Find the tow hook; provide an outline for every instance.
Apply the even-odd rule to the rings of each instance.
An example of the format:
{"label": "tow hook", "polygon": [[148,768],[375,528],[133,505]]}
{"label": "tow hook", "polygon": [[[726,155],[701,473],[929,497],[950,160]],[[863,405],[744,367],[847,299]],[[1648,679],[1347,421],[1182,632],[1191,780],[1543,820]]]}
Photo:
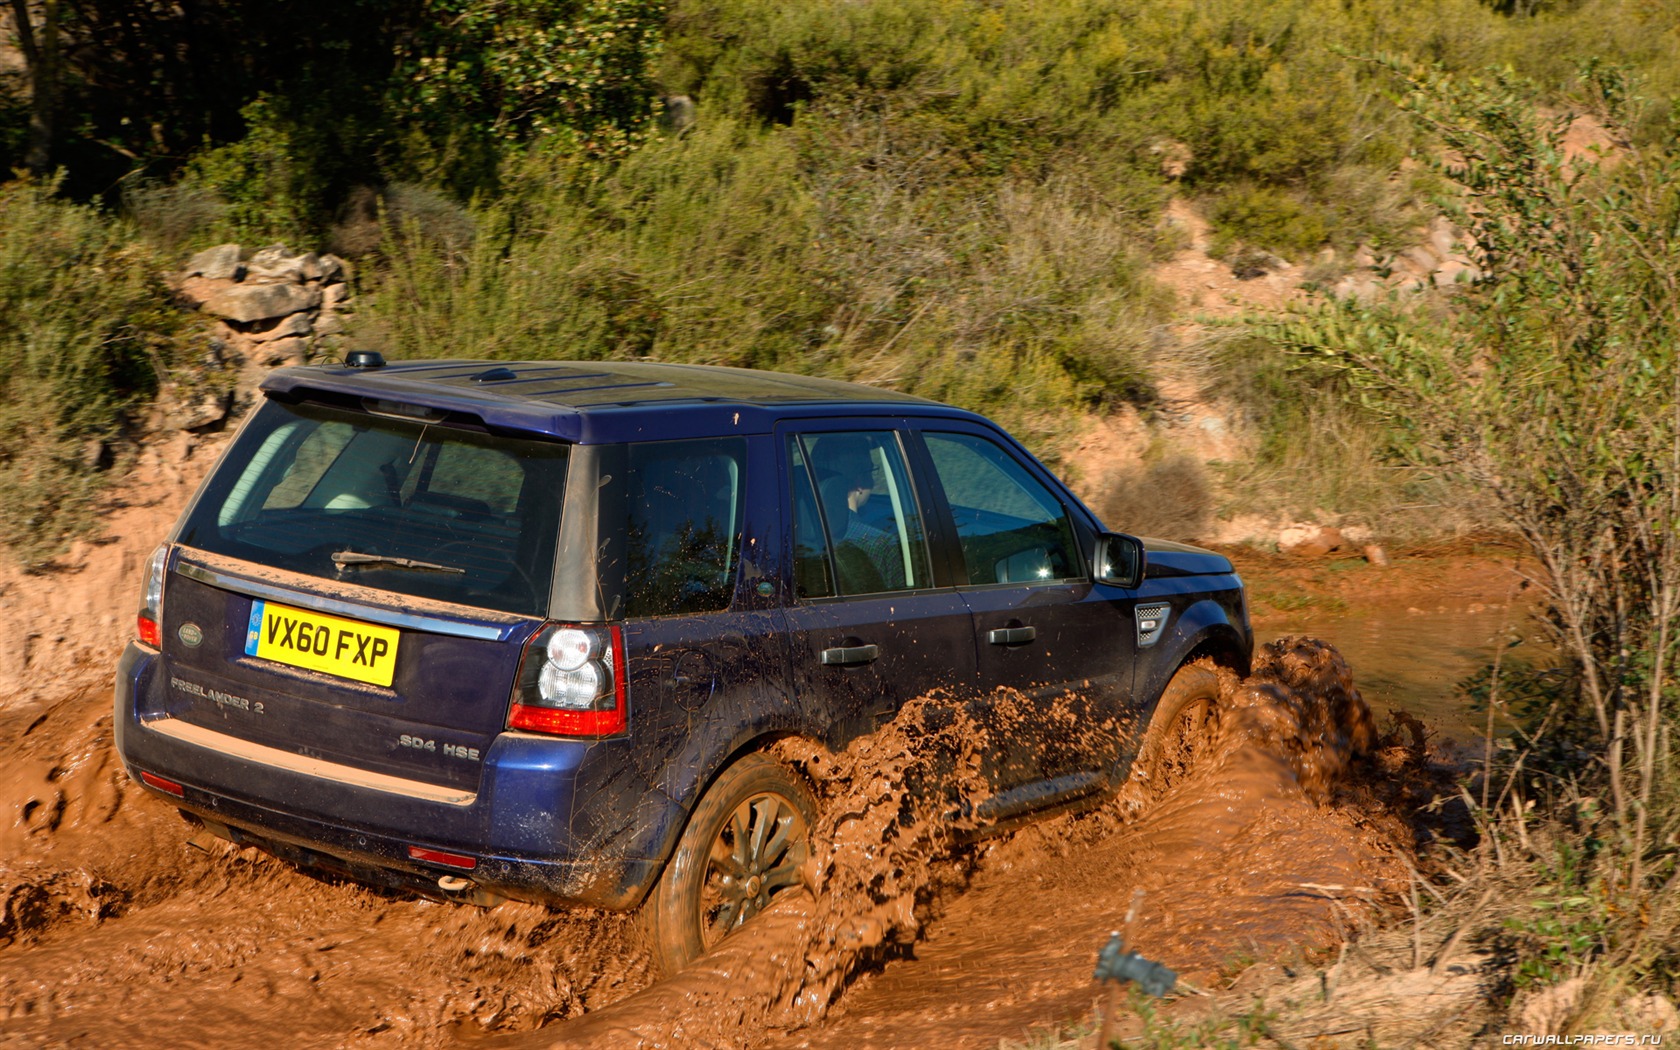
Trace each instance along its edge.
{"label": "tow hook", "polygon": [[458,893],[473,886],[472,880],[454,875],[444,875],[438,878],[437,884],[440,890],[446,893]]}

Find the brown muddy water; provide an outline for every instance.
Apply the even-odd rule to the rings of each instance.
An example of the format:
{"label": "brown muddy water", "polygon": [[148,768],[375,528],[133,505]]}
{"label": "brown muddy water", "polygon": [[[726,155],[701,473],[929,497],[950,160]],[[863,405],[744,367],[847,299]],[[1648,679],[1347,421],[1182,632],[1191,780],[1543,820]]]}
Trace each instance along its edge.
{"label": "brown muddy water", "polygon": [[1359,688],[1398,665],[1375,657],[1414,651],[1386,637],[1373,651],[1370,671],[1319,643],[1298,640],[1267,649],[1248,681],[1222,678],[1218,728],[1198,743],[1194,768],[1175,782],[1138,776],[1113,803],[972,845],[958,841],[917,790],[935,769],[972,802],[985,734],[957,719],[934,733],[918,708],[840,755],[784,750],[820,786],[825,810],[817,831],[830,846],[805,872],[814,894],[787,893],[770,912],[682,974],[655,984],[629,917],[509,904],[489,911],[379,895],[353,884],[316,879],[264,855],[195,836],[172,811],[129,786],[110,752],[109,683],[95,679],[45,707],[0,711],[0,736],[11,758],[0,770],[0,1047],[827,1047],[994,1047],[1033,1028],[1087,1018],[1102,992],[1090,979],[1097,950],[1137,901],[1130,946],[1196,980],[1214,983],[1244,960],[1329,948],[1408,886],[1421,754],[1379,735]]}
{"label": "brown muddy water", "polygon": [[[1411,605],[1331,611],[1315,610],[1273,614],[1255,619],[1257,635],[1299,635],[1330,640],[1357,672],[1360,691],[1379,717],[1389,710],[1401,710],[1419,718],[1446,743],[1479,742],[1486,733],[1486,711],[1473,708],[1466,700],[1461,686],[1474,675],[1487,672],[1497,652],[1504,672],[1551,666],[1557,658],[1534,616],[1532,602],[1460,602],[1422,607]],[[1496,719],[1495,736],[1508,732],[1510,727]]]}

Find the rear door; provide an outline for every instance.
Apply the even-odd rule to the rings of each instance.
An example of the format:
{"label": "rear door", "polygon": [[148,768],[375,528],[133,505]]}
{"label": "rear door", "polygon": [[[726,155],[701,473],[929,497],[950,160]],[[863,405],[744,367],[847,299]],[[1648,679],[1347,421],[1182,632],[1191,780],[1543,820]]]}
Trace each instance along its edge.
{"label": "rear door", "polygon": [[952,422],[919,433],[943,525],[952,532],[960,564],[959,591],[971,613],[980,688],[1014,691],[1020,710],[1000,699],[999,714],[1017,728],[1014,760],[1021,764],[1021,778],[1037,785],[1020,797],[1028,807],[1099,789],[1118,759],[1128,717],[1136,642],[1133,593],[1094,583],[1084,554],[1074,506],[1059,483],[1007,441],[981,427]]}
{"label": "rear door", "polygon": [[604,536],[622,537],[623,557],[608,557],[601,573],[608,593],[623,593],[624,638],[630,671],[631,739],[619,776],[647,783],[683,804],[747,735],[798,725],[787,696],[787,647],[772,587],[768,596],[757,589],[762,556],[779,523],[773,499],[748,498],[749,493],[775,489],[776,468],[767,437],[715,437],[633,443],[604,449],[598,492]]}
{"label": "rear door", "polygon": [[890,720],[907,701],[932,692],[971,692],[976,671],[969,610],[948,579],[936,579],[927,539],[924,504],[907,468],[903,426],[870,420],[783,425],[777,432],[785,484],[783,499],[790,532],[792,605],[786,610],[796,691],[828,712],[835,747]]}

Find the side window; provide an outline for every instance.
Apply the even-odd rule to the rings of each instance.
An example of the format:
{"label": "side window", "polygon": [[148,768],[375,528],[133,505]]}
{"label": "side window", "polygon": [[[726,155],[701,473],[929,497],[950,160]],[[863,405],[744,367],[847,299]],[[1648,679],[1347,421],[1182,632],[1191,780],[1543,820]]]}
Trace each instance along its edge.
{"label": "side window", "polygon": [[636,443],[628,451],[627,617],[713,612],[728,609],[734,593],[744,496],[743,479],[746,445],[740,438]]}
{"label": "side window", "polygon": [[969,434],[928,432],[923,436],[950,505],[971,584],[1015,583],[1079,577],[1083,572],[1067,513],[1061,502],[1006,449],[987,439]]}
{"label": "side window", "polygon": [[[827,536],[826,576],[817,574],[808,561],[802,586],[815,588],[820,580],[833,583],[828,593],[855,595],[923,588],[931,585],[923,526],[898,439],[893,431],[847,431],[809,434],[791,439],[789,461],[797,472],[802,464],[807,476],[792,486],[795,498],[796,574],[801,573],[799,536],[806,537],[806,549],[814,559],[819,536]],[[819,533],[812,511],[822,526]]]}
{"label": "side window", "polygon": [[789,441],[789,486],[793,502],[793,550],[795,594],[800,598],[828,597],[835,594],[828,545],[824,531],[809,467],[805,459],[801,442],[796,438]]}

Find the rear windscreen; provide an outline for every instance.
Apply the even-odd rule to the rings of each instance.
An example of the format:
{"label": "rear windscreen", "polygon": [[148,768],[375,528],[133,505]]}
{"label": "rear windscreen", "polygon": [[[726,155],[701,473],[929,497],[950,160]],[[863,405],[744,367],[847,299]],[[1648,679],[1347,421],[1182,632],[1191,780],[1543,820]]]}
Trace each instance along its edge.
{"label": "rear windscreen", "polygon": [[544,615],[547,606],[569,450],[565,444],[504,437],[448,426],[312,405],[288,405],[270,400],[261,406],[214,475],[182,531],[181,543],[263,565],[428,598],[529,615]]}

